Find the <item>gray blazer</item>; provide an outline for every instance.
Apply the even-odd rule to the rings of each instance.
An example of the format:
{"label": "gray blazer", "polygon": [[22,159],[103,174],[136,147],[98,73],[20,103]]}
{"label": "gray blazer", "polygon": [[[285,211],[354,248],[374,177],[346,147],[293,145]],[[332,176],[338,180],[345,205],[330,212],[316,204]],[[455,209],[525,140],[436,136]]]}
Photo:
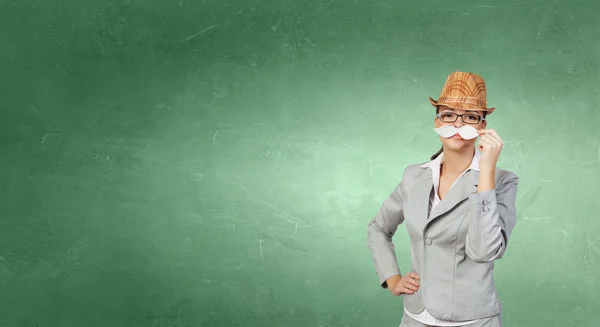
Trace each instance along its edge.
{"label": "gray blazer", "polygon": [[403,295],[405,309],[417,315],[426,308],[435,317],[446,320],[461,321],[488,317],[500,313],[500,305],[493,278],[494,261],[502,257],[507,249],[508,240],[516,223],[516,210],[515,206],[518,178],[514,173],[500,169],[496,169],[496,189],[477,193],[479,171],[470,169],[458,180],[428,217],[429,199],[433,188],[432,171],[417,164],[406,167],[402,180],[385,201],[377,214],[368,224],[368,244],[381,286],[387,288],[386,279],[400,273],[392,239],[399,225],[404,222],[409,235],[412,270],[420,275],[420,289],[412,295]]}

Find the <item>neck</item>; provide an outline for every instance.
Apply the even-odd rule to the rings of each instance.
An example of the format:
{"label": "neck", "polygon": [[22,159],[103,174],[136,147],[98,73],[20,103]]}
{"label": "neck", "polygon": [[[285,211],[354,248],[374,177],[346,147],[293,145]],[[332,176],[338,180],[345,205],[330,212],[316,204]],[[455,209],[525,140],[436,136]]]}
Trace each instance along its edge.
{"label": "neck", "polygon": [[475,151],[474,147],[468,147],[458,150],[448,150],[444,149],[443,164],[441,168],[441,175],[449,175],[453,176],[462,174],[470,165],[473,159]]}

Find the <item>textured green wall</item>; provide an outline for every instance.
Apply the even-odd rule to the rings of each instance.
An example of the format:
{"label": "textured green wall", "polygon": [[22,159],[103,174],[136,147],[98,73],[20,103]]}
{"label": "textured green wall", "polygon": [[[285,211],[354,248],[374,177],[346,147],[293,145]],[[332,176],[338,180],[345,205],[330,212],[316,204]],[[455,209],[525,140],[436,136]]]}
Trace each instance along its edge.
{"label": "textured green wall", "polygon": [[[599,212],[600,120],[598,86],[600,81],[598,1],[439,1],[343,0],[303,1],[1,0],[0,13],[0,326],[164,327],[169,326],[398,326],[402,313],[402,301],[379,288],[366,243],[366,225],[398,182],[406,165],[426,161],[439,147],[428,96],[436,98],[447,75],[453,70],[472,71],[487,79],[489,104],[499,108],[489,118],[489,127],[497,130],[506,142],[499,165],[520,175],[517,224],[506,256],[495,267],[505,326],[597,326],[600,316],[600,227]],[[402,267],[409,266],[408,240],[402,227],[396,245]]]}

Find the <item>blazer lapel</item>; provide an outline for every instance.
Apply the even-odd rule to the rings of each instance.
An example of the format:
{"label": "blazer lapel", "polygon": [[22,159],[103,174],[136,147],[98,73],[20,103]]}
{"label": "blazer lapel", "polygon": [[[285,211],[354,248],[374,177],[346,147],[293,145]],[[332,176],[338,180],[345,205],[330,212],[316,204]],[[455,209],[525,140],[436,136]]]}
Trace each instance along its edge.
{"label": "blazer lapel", "polygon": [[412,191],[415,201],[411,201],[411,205],[414,205],[414,209],[415,217],[417,217],[416,222],[420,227],[424,227],[426,223],[428,215],[429,207],[429,201],[431,193],[433,190],[433,182],[431,169],[427,168],[425,169],[421,169],[420,176],[417,176],[417,182]]}
{"label": "blazer lapel", "polygon": [[453,208],[471,195],[476,192],[478,183],[479,171],[471,169],[462,176],[434,209],[426,223],[426,226],[439,217]]}

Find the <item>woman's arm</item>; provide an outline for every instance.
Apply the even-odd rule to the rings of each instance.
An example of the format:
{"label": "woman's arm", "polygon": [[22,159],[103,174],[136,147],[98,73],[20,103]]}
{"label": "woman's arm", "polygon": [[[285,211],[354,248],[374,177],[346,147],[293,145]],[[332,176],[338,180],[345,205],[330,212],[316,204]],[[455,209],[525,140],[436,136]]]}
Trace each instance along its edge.
{"label": "woman's arm", "polygon": [[397,259],[392,241],[392,238],[397,228],[404,220],[402,187],[404,182],[402,180],[384,202],[382,206],[376,215],[370,222],[368,226],[368,244],[380,283],[383,288],[388,288],[387,280],[398,282],[400,276],[400,270],[398,266]]}
{"label": "woman's arm", "polygon": [[469,257],[477,262],[490,262],[501,258],[504,254],[506,250],[508,240],[516,223],[516,195],[518,182],[518,178],[515,174],[510,173],[500,182],[498,187],[495,187],[495,177],[493,172],[480,171],[480,182],[478,186],[478,192],[470,195],[471,205],[471,213],[472,217],[467,235],[466,244],[466,252]]}

